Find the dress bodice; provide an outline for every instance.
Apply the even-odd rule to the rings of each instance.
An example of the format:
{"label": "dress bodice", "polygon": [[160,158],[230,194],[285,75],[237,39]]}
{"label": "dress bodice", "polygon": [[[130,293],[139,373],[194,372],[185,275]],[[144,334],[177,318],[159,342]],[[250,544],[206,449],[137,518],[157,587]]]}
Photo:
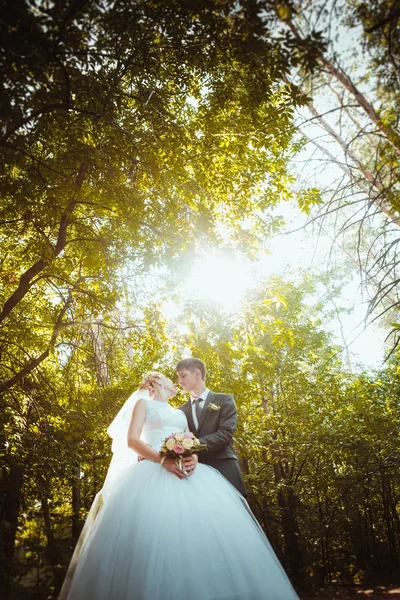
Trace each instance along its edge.
{"label": "dress bodice", "polygon": [[186,416],[180,409],[175,409],[165,402],[155,401],[156,400],[146,399],[147,408],[145,421],[142,432],[142,439],[156,450],[160,450],[162,444],[166,437],[173,433],[186,431],[188,427]]}

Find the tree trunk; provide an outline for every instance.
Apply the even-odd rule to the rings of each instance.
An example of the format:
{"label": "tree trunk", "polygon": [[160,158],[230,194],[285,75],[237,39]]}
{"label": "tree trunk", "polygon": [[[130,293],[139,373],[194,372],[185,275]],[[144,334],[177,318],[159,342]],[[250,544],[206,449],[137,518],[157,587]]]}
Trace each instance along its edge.
{"label": "tree trunk", "polygon": [[318,573],[319,579],[319,584],[323,586],[329,571],[327,563],[324,524],[325,526],[325,519],[321,500],[318,488],[319,487],[315,486],[316,492],[316,497],[318,509],[319,521],[319,542],[320,554],[321,566]]}
{"label": "tree trunk", "polygon": [[0,547],[3,559],[0,563],[0,597],[6,600],[10,591],[11,583],[12,564],[18,521],[19,512],[21,503],[21,492],[23,483],[24,465],[15,461],[12,462],[8,480],[7,489],[2,506]]}
{"label": "tree trunk", "polygon": [[304,584],[304,565],[302,552],[300,547],[299,538],[300,534],[297,521],[297,512],[296,508],[297,500],[293,488],[288,485],[283,488],[282,481],[284,478],[284,470],[281,462],[274,463],[274,471],[275,481],[278,486],[278,504],[280,508],[282,517],[282,522],[285,544],[285,556],[294,581],[298,584]]}
{"label": "tree trunk", "polygon": [[72,485],[72,537],[75,542],[78,540],[82,527],[80,516],[81,505],[80,482],[80,466],[79,461],[75,463],[74,471],[71,483]]}
{"label": "tree trunk", "polygon": [[104,353],[103,343],[101,337],[101,331],[100,326],[97,322],[96,324],[91,324],[89,329],[89,333],[91,337],[94,355],[95,356],[96,372],[97,382],[100,387],[104,387],[110,384],[110,380],[105,352]]}
{"label": "tree trunk", "polygon": [[[281,459],[281,454],[280,449],[274,441],[270,444],[270,449],[274,462],[273,468],[275,481],[278,490],[277,494],[279,507],[281,512],[281,517],[285,543],[285,556],[294,581],[300,585],[304,584],[304,563],[299,541],[300,532],[298,527],[296,509],[297,499],[293,487],[287,485],[283,487],[283,480],[288,479],[285,475],[285,471]],[[269,413],[274,411],[274,386],[271,384],[270,397],[264,393],[261,398],[264,412],[268,415]],[[262,389],[262,378],[259,377],[261,387]]]}
{"label": "tree trunk", "polygon": [[54,536],[53,527],[51,519],[47,496],[43,495],[41,502],[42,513],[45,526],[45,530],[47,541],[48,546],[51,547],[54,542]]}
{"label": "tree trunk", "polygon": [[62,551],[55,538],[53,524],[50,511],[48,499],[51,492],[47,489],[45,493],[42,496],[41,505],[47,541],[46,554],[45,552],[46,559],[51,566],[54,579],[53,582],[55,589],[60,589],[65,575],[63,567],[64,557]]}
{"label": "tree trunk", "polygon": [[391,486],[387,485],[386,478],[383,467],[380,468],[381,480],[382,502],[384,523],[386,527],[386,531],[389,549],[389,553],[392,565],[395,565],[397,563],[396,540],[394,525],[391,515],[390,498],[390,487]]}

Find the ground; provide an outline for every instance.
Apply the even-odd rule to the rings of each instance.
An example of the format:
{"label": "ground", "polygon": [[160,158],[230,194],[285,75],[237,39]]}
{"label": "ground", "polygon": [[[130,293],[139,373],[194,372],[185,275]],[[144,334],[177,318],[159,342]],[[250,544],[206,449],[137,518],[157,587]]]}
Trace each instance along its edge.
{"label": "ground", "polygon": [[351,600],[355,599],[360,600],[374,599],[385,600],[400,600],[400,585],[392,584],[383,585],[356,585],[328,586],[312,592],[299,592],[299,596],[301,600]]}

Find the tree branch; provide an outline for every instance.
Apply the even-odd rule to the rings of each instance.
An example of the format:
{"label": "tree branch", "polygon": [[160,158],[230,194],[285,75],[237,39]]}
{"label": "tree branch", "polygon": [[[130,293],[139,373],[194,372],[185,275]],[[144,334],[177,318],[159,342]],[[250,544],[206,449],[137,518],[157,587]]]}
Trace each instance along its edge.
{"label": "tree branch", "polygon": [[80,280],[79,278],[70,291],[67,300],[59,314],[50,339],[48,347],[44,352],[37,357],[31,360],[12,378],[0,384],[0,393],[4,392],[8,390],[28,375],[40,365],[49,355],[51,350],[54,346],[58,335],[63,325],[62,320],[71,303],[74,289],[79,284]]}
{"label": "tree branch", "polygon": [[32,279],[42,271],[58,256],[65,247],[67,240],[67,231],[71,215],[77,202],[78,196],[88,169],[89,161],[87,157],[81,165],[76,179],[72,196],[60,222],[57,241],[55,246],[51,246],[53,252],[53,256],[52,260],[40,259],[26,271],[21,275],[18,287],[5,303],[0,314],[0,323],[6,318],[15,307],[24,297],[30,289]]}

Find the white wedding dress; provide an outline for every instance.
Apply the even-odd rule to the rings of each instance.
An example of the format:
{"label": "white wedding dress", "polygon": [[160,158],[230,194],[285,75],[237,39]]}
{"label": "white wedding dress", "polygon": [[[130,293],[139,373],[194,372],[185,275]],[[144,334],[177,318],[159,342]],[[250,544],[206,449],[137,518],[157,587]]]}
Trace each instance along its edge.
{"label": "white wedding dress", "polygon": [[[135,463],[126,469],[115,484],[105,504],[100,508],[88,535],[84,541],[68,584],[64,584],[62,597],[71,600],[293,600],[298,598],[266,537],[242,495],[214,467],[198,464],[194,473],[185,480],[180,479],[155,462],[144,460]],[[167,404],[149,399],[142,438],[155,449],[159,450],[166,436],[188,429],[185,413]]]}

